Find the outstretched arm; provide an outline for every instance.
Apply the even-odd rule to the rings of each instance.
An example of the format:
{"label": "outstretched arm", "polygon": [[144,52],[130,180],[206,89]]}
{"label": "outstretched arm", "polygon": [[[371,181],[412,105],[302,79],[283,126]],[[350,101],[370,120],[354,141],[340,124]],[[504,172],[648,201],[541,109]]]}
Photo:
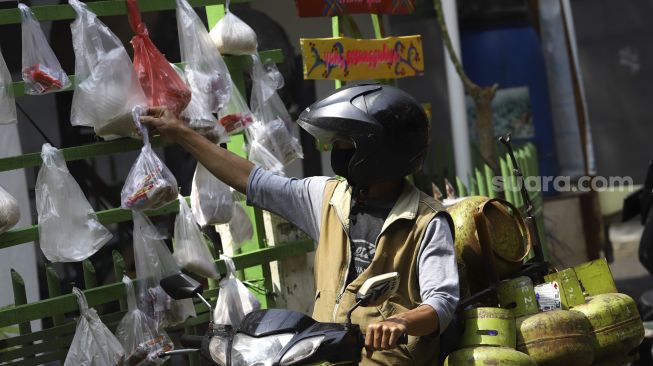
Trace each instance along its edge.
{"label": "outstretched arm", "polygon": [[141,116],[141,122],[149,128],[154,130],[161,134],[165,139],[180,145],[190,153],[217,178],[242,193],[246,193],[248,178],[255,164],[213,143],[188,127],[184,123],[165,107],[149,107],[146,116]]}

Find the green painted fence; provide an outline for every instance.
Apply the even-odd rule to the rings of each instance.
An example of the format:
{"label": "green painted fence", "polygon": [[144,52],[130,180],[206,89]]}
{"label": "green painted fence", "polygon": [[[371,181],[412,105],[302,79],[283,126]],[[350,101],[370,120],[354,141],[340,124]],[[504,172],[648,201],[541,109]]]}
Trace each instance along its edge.
{"label": "green painted fence", "polygon": [[[0,365],[36,365],[56,361],[63,362],[75,331],[75,323],[71,317],[76,315],[77,305],[73,294],[62,294],[60,277],[50,264],[46,264],[44,270],[49,298],[27,304],[26,288],[21,275],[12,269],[2,267],[2,275],[11,276],[13,291],[14,305],[0,309],[0,330],[17,329],[19,335],[0,340]],[[248,214],[254,222],[254,238],[243,246],[240,253],[233,257],[237,269],[243,270],[246,283],[250,284],[264,307],[274,305],[269,266],[270,262],[307,253],[314,250],[314,244],[307,240],[286,243],[280,246],[266,247],[261,210],[247,208]],[[86,259],[82,264],[84,289],[89,305],[96,308],[104,321],[113,331],[127,308],[123,282],[100,285],[92,262]],[[140,149],[143,143],[129,138],[62,149],[65,160],[70,161],[96,158]],[[38,240],[38,225],[33,225],[14,229],[0,235],[0,256],[2,249]],[[68,4],[63,5],[33,6],[32,9],[39,21],[72,20],[76,15]],[[225,56],[235,86],[245,95],[244,73],[251,64],[251,59],[246,56]],[[39,166],[42,162],[39,152],[0,159],[0,171],[5,171]],[[125,0],[88,2],[88,7],[99,16],[126,15]],[[213,25],[224,13],[223,0],[187,0],[193,7],[206,6],[209,25]],[[130,211],[117,208],[97,212],[98,220],[105,225],[129,221],[133,218]],[[191,335],[196,333],[195,326],[208,322],[208,312],[202,303],[195,303],[198,316],[168,330],[182,329]],[[176,0],[138,0],[141,13],[174,9]],[[20,23],[20,15],[18,9],[2,9],[0,13],[0,25]],[[114,277],[120,280],[125,270],[125,262],[119,252],[112,253]],[[232,136],[228,148],[241,156],[245,156],[243,135]],[[145,212],[150,216],[173,214],[178,211],[178,202],[174,201],[160,209]],[[260,52],[262,59],[267,61],[282,62],[283,56],[279,49]],[[29,322],[49,318],[53,327],[33,332]],[[11,88],[16,96],[24,96],[24,82],[14,82]],[[204,293],[211,298],[216,298],[218,292],[214,282],[209,282],[209,289]],[[152,138],[152,144],[156,147],[166,147],[168,143],[159,138]],[[216,265],[221,273],[225,273],[224,262],[216,260]],[[199,365],[199,358],[195,355],[189,358],[190,365]],[[248,0],[232,0],[232,2],[245,2]],[[70,92],[71,88],[58,92]],[[110,312],[106,309],[120,309]]]}

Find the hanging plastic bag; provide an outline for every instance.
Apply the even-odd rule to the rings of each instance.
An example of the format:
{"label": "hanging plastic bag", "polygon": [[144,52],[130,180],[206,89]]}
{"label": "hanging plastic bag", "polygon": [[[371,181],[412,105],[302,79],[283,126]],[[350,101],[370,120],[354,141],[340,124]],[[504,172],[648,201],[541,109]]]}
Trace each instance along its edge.
{"label": "hanging plastic bag", "polygon": [[133,113],[133,119],[142,136],[144,145],[139,156],[130,171],[125,181],[121,194],[121,207],[133,210],[139,210],[156,209],[177,198],[178,193],[177,182],[174,176],[153,151],[150,144],[147,130],[140,122],[140,117],[144,111],[141,107],[135,107]]}
{"label": "hanging plastic bag", "polygon": [[21,3],[17,4],[21,14],[22,42],[22,77],[25,82],[25,94],[38,95],[66,88],[70,86],[70,81],[67,75],[62,68],[53,51],[47,41],[46,37],[34,15],[28,6]]}
{"label": "hanging plastic bag", "polygon": [[191,190],[191,206],[193,215],[198,224],[203,227],[209,225],[213,225],[226,223],[230,221],[232,216],[234,202],[232,196],[230,187],[221,181],[205,168],[202,164],[198,162],[196,168],[193,178]]}
{"label": "hanging plastic bag", "polygon": [[249,107],[238,89],[234,87],[231,91],[231,96],[227,105],[218,112],[219,122],[225,129],[228,134],[234,134],[243,131],[245,127],[254,122],[254,118],[252,113],[249,108]]}
{"label": "hanging plastic bag", "polygon": [[180,267],[204,277],[211,278],[219,278],[220,276],[216,269],[212,256],[204,240],[204,237],[198,227],[191,210],[184,197],[180,195],[179,200],[180,205],[179,212],[175,220],[174,233],[174,240],[173,244],[174,250],[173,256]]}
{"label": "hanging plastic bag", "polygon": [[286,165],[297,159],[303,158],[303,153],[298,137],[294,135],[292,120],[283,102],[276,91],[280,81],[272,78],[261,62],[258,55],[254,55],[252,69],[252,89],[251,108],[257,121],[262,123],[257,129],[251,132],[252,137],[278,160],[282,165]]}
{"label": "hanging plastic bag", "polygon": [[42,250],[47,259],[52,262],[75,262],[84,260],[91,256],[113,237],[110,231],[99,222],[95,213],[78,184],[69,173],[62,152],[47,143],[42,146],[41,156],[43,163],[37,177],[35,189],[38,220],[39,241]]}
{"label": "hanging plastic bag", "polygon": [[16,225],[20,219],[20,210],[16,199],[0,186],[0,234],[4,233]]}
{"label": "hanging plastic bag", "polygon": [[0,49],[0,112],[0,125],[16,123],[17,119],[15,100],[12,89],[12,78],[1,51]]}
{"label": "hanging plastic bag", "polygon": [[129,22],[136,35],[132,38],[131,43],[134,49],[134,60],[133,64],[150,106],[165,106],[177,116],[185,109],[191,99],[191,92],[184,82],[176,73],[164,56],[155,46],[149,36],[146,25],[142,22],[136,0],[126,0]]}
{"label": "hanging plastic bag", "polygon": [[228,102],[231,93],[232,83],[227,66],[219,53],[213,45],[206,28],[201,20],[186,0],[177,0],[177,6],[176,11],[181,58],[185,65],[184,70],[192,92],[193,99],[197,99],[201,107],[206,109],[210,112],[217,112]]}
{"label": "hanging plastic bag", "polygon": [[245,315],[260,308],[260,303],[252,293],[247,288],[235,275],[235,265],[230,257],[220,255],[220,258],[223,259],[227,268],[227,276],[221,280],[219,286],[220,288],[217,303],[214,312],[214,320],[215,324],[230,325],[237,328]]}
{"label": "hanging plastic bag", "polygon": [[230,0],[226,1],[226,13],[216,24],[209,33],[214,45],[222,54],[241,55],[250,55],[256,53],[257,49],[257,36],[252,28],[239,18],[229,11]]}
{"label": "hanging plastic bag", "polygon": [[269,131],[268,130],[268,125],[261,121],[258,120],[247,126],[245,133],[247,140],[247,145],[248,159],[254,163],[266,169],[281,175],[285,174],[283,170],[284,166],[283,162],[275,155],[275,147]]}
{"label": "hanging plastic bag", "polygon": [[252,239],[253,235],[253,227],[250,218],[248,217],[244,208],[240,202],[236,202],[233,206],[233,212],[231,221],[229,223],[229,229],[232,239],[232,240],[236,247],[238,247],[247,241]]}
{"label": "hanging plastic bag", "polygon": [[174,347],[173,343],[165,331],[161,328],[157,328],[157,324],[142,311],[138,309],[132,281],[129,277],[123,276],[122,282],[125,284],[126,290],[128,308],[127,312],[121,320],[116,329],[116,336],[125,351],[125,364],[142,366],[151,365],[160,365],[169,358],[159,358],[157,357],[160,352],[166,352],[172,350]]}
{"label": "hanging plastic bag", "polygon": [[137,279],[137,293],[138,307],[157,324],[157,329],[181,323],[187,318],[196,316],[195,310],[192,299],[176,300],[172,299],[159,285],[160,280],[167,276],[180,272],[180,269],[168,248],[162,240],[163,238],[145,215],[138,211],[133,211],[133,218],[134,225],[133,236],[134,257]]}
{"label": "hanging plastic bag", "polygon": [[107,26],[100,21],[94,13],[89,10],[85,4],[77,0],[68,1],[77,14],[75,21],[71,24],[71,28],[75,58],[76,88],[73,97],[71,112],[71,125],[93,127],[98,136],[109,139],[121,136],[138,137],[132,118],[131,110],[137,105],[147,105],[147,99],[140,84],[132,63],[122,43]]}
{"label": "hanging plastic bag", "polygon": [[77,321],[76,331],[64,362],[64,366],[114,366],[120,364],[125,353],[123,348],[118,340],[102,322],[95,309],[89,308],[85,297],[82,291],[75,287],[73,287],[72,293],[77,297],[77,301],[79,306],[80,316]]}

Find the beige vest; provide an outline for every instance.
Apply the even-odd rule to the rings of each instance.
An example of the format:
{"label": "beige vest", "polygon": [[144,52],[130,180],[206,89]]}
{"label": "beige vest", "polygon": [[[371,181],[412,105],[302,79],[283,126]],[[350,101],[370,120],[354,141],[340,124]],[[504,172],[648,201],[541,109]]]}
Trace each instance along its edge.
{"label": "beige vest", "polygon": [[[398,272],[401,277],[399,289],[393,297],[380,306],[376,307],[358,308],[353,312],[352,323],[359,324],[364,334],[369,324],[381,321],[391,316],[416,308],[421,302],[417,272],[417,261],[420,244],[429,223],[437,213],[448,215],[437,201],[421,192],[408,182],[404,183],[404,189],[384,223],[377,241],[375,255],[369,267],[348,286],[344,287],[350,262],[349,219],[351,189],[345,180],[331,180],[326,184],[321,219],[320,236],[315,259],[314,273],[316,287],[315,304],[313,316],[317,321],[343,323],[346,318],[346,312],[355,302],[355,294],[365,280],[373,276],[390,272]],[[439,351],[439,339],[436,335],[417,337],[409,336],[408,344],[391,350],[374,352],[372,359],[367,358],[363,350],[362,365],[424,365],[436,362]]]}

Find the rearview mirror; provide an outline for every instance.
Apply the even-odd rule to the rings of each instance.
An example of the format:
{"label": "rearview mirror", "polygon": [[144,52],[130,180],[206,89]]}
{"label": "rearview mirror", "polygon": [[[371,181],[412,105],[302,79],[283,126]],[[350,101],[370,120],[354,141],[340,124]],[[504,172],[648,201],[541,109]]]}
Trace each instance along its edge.
{"label": "rearview mirror", "polygon": [[366,280],[361,287],[356,295],[356,301],[359,302],[361,306],[378,306],[380,305],[394,295],[398,289],[400,281],[400,276],[397,272],[393,272],[372,277]]}
{"label": "rearview mirror", "polygon": [[181,273],[177,273],[164,278],[160,281],[160,285],[169,296],[176,300],[192,298],[201,293],[202,291],[202,285],[197,281],[185,274]]}

